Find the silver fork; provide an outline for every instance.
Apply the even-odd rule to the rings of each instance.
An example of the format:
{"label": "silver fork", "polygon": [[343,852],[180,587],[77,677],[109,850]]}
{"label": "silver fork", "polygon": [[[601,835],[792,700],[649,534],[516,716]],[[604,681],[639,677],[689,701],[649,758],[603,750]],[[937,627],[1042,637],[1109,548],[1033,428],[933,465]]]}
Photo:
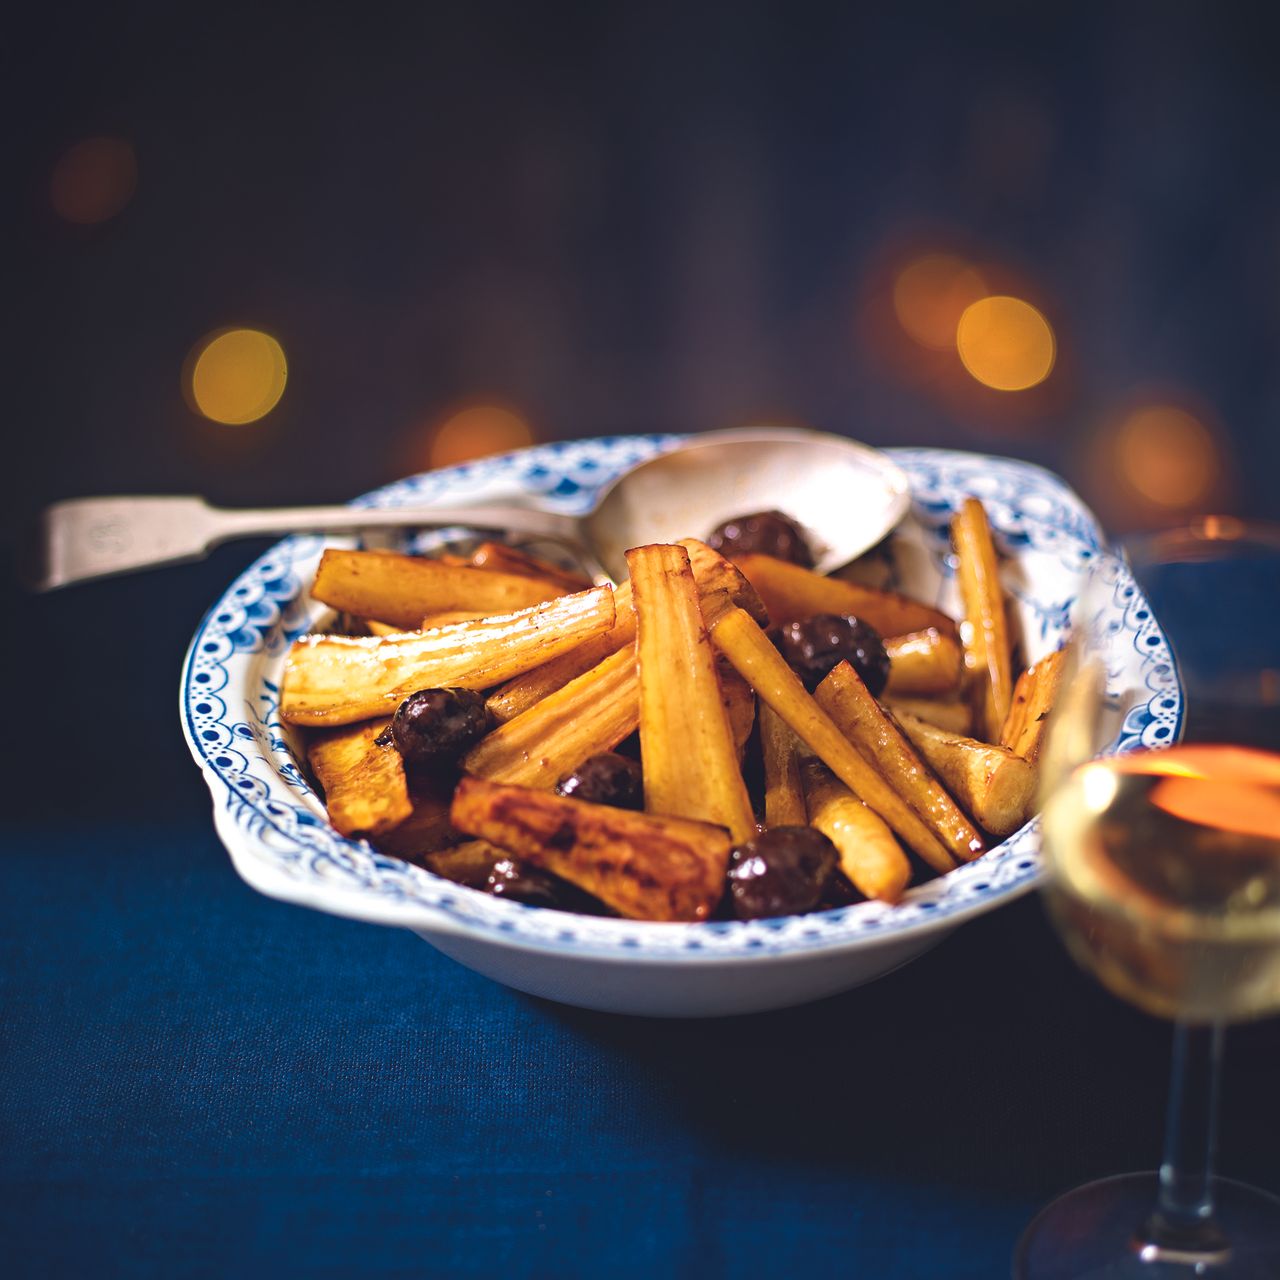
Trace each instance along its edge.
{"label": "silver fork", "polygon": [[91,579],[203,558],[215,545],[234,538],[291,533],[367,532],[380,529],[461,526],[518,532],[572,544],[579,551],[577,518],[548,511],[502,505],[375,509],[340,506],[264,509],[215,508],[199,497],[145,496],[77,498],[56,503],[42,513],[35,563],[28,575],[33,589],[45,591]]}

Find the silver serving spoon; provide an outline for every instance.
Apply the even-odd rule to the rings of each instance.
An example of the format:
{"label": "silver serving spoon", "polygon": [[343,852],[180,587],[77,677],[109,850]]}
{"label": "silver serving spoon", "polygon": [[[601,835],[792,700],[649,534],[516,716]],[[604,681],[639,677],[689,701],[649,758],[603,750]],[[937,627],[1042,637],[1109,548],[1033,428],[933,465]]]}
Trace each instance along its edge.
{"label": "silver serving spoon", "polygon": [[58,502],[43,512],[43,567],[33,576],[36,589],[47,590],[99,577],[202,558],[215,545],[234,538],[289,533],[365,532],[379,529],[455,525],[523,534],[569,544],[599,578],[625,579],[625,550],[641,544],[704,536],[729,517],[770,509],[784,511],[807,529],[820,573],[840,567],[879,541],[899,522],[909,506],[908,482],[902,470],[880,452],[842,437],[807,430],[761,428],[706,433],[631,468],[605,487],[592,511],[577,516],[523,505],[451,505],[445,500],[428,507],[360,508],[348,506],[241,510],[214,508],[199,497],[146,496],[85,498]]}

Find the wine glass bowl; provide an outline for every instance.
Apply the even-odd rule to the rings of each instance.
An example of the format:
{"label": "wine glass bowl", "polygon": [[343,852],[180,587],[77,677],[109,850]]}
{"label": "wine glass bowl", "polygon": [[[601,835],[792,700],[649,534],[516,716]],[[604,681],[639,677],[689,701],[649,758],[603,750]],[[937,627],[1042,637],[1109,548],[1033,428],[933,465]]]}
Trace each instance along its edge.
{"label": "wine glass bowl", "polygon": [[[1159,1173],[1120,1176],[1071,1191],[1041,1212],[1019,1245],[1014,1274],[1027,1280],[1095,1276],[1280,1276],[1280,1202],[1263,1191],[1213,1176],[1219,1066],[1224,1024],[1280,1012],[1280,580],[1280,529],[1217,517],[1100,555],[1077,602],[1070,657],[1044,760],[1043,828],[1048,912],[1074,958],[1115,995],[1176,1025],[1165,1155]],[[1185,691],[1186,715],[1178,725],[1154,727],[1139,753],[1094,759],[1116,728],[1121,648],[1135,641],[1103,607],[1127,589],[1161,622]]]}

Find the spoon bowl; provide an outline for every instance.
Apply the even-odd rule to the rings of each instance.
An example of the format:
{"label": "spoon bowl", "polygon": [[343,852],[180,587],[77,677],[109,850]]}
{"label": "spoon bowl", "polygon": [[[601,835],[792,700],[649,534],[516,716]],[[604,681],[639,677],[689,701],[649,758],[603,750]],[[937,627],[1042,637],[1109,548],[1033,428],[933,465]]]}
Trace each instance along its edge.
{"label": "spoon bowl", "polygon": [[687,536],[704,537],[730,517],[773,509],[779,510],[805,527],[817,571],[825,574],[849,562],[883,539],[899,523],[909,507],[909,482],[904,472],[883,453],[842,437],[800,429],[762,428],[708,433],[634,467],[603,491],[593,511],[581,519],[578,539],[616,581],[626,576],[624,552],[630,547],[655,542],[672,542]]}

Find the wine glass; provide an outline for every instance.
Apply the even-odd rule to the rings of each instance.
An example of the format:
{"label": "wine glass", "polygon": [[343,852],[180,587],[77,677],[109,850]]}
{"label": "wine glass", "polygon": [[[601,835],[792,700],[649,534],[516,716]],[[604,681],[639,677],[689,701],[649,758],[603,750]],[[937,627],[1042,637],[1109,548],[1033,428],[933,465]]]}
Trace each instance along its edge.
{"label": "wine glass", "polygon": [[[1280,528],[1212,517],[1097,557],[1075,609],[1073,639],[1043,764],[1043,828],[1048,913],[1077,961],[1122,999],[1174,1022],[1173,1062],[1164,1151],[1160,1171],[1110,1177],[1076,1189],[1049,1204],[1030,1224],[1015,1253],[1014,1276],[1023,1280],[1207,1276],[1217,1280],[1280,1276],[1280,1199],[1213,1173],[1223,1025],[1280,1011]],[[1148,643],[1157,623],[1169,642],[1185,696],[1183,723],[1157,725],[1142,703],[1125,718],[1119,709],[1134,706],[1134,646]],[[1091,759],[1099,749],[1140,734],[1140,750]]]}

